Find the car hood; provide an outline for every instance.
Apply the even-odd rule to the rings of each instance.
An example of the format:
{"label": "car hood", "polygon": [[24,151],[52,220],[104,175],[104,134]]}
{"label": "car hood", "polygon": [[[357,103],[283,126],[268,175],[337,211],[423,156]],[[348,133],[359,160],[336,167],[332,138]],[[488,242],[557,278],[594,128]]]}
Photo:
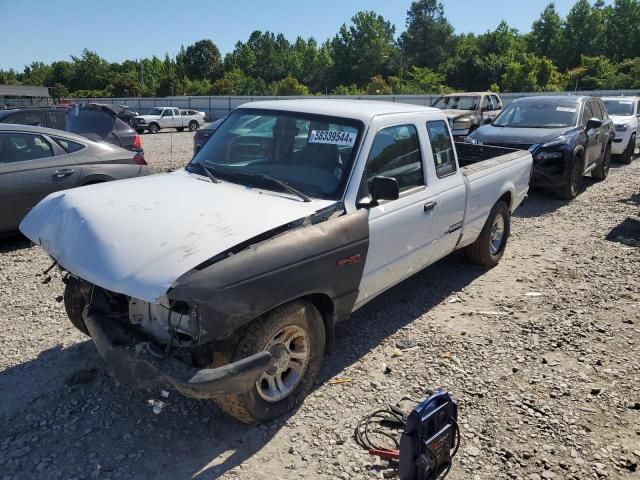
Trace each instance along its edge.
{"label": "car hood", "polygon": [[153,303],[159,303],[160,299],[180,276],[207,260],[263,233],[310,215],[335,203],[329,200],[315,200],[306,203],[290,195],[250,188],[226,182],[214,184],[198,175],[181,170],[176,172],[79,188],[51,194],[41,202],[25,217],[20,226],[22,233],[39,245],[65,269],[81,278],[109,290]]}
{"label": "car hood", "polygon": [[138,115],[132,118],[136,119],[155,120],[157,120],[161,118],[161,116],[159,115]]}
{"label": "car hood", "polygon": [[546,143],[572,131],[577,127],[566,128],[568,127],[558,128],[520,128],[496,127],[492,125],[484,125],[473,133],[473,137],[477,140],[484,143],[519,144],[526,144],[533,145]]}
{"label": "car hood", "polygon": [[445,114],[449,119],[453,119],[457,118],[461,116],[474,114],[476,112],[472,110],[447,109],[442,109],[441,112]]}
{"label": "car hood", "polygon": [[629,125],[635,123],[636,119],[638,118],[633,115],[629,116],[619,115],[610,115],[609,117],[615,125],[627,124]]}

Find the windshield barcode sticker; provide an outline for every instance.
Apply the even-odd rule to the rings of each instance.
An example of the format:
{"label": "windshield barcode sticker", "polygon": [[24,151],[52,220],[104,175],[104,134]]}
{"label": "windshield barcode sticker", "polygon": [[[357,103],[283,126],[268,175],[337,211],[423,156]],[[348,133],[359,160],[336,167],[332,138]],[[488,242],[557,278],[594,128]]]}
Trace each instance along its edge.
{"label": "windshield barcode sticker", "polygon": [[338,145],[345,146],[353,146],[355,143],[356,135],[352,133],[341,131],[317,130],[312,130],[309,139],[309,143]]}
{"label": "windshield barcode sticker", "polygon": [[634,103],[631,101],[618,101],[619,104],[624,105],[631,105]]}
{"label": "windshield barcode sticker", "polygon": [[576,108],[564,107],[557,107],[556,110],[560,112],[563,112],[574,113],[577,111]]}

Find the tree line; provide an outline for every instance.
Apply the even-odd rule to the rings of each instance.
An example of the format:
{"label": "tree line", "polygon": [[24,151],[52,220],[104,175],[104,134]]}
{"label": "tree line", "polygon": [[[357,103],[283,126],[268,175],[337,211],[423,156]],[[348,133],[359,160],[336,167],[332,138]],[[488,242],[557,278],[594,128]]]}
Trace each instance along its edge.
{"label": "tree line", "polygon": [[495,30],[482,34],[456,33],[446,17],[443,5],[436,0],[416,0],[407,13],[405,30],[398,35],[393,24],[374,11],[359,11],[330,39],[323,43],[300,37],[291,42],[282,34],[254,31],[245,42],[238,42],[233,51],[223,57],[215,44],[209,38],[181,48],[177,55],[111,63],[94,52],[85,49],[80,56],[50,63],[33,62],[22,71],[0,70],[0,83],[50,86],[53,98],[78,97],[115,97],[200,95],[406,94],[439,93],[462,90],[491,90],[499,92],[529,92],[640,88],[640,0],[614,0],[611,5],[602,1],[578,0],[564,19],[552,3],[548,4],[528,33],[521,33],[503,20]]}

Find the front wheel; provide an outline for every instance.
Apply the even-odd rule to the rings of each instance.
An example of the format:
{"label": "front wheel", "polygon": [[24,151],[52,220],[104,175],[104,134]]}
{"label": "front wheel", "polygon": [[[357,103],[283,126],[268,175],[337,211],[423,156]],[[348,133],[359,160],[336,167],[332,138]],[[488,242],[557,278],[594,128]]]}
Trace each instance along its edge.
{"label": "front wheel", "polygon": [[478,265],[488,267],[493,267],[498,264],[504,253],[510,233],[510,226],[511,216],[507,204],[503,201],[498,201],[493,207],[485,224],[479,236],[475,242],[464,249],[465,256],[472,262]]}
{"label": "front wheel", "polygon": [[592,178],[598,181],[602,181],[606,179],[608,175],[610,169],[611,155],[611,145],[607,144],[603,153],[603,157],[600,163],[592,172]]}
{"label": "front wheel", "polygon": [[86,300],[81,290],[83,283],[74,277],[69,276],[66,281],[64,293],[64,304],[67,315],[73,326],[86,335],[90,336],[89,332],[84,321],[82,314],[86,304]]}
{"label": "front wheel", "polygon": [[582,159],[577,156],[571,165],[569,173],[565,181],[565,184],[558,193],[558,195],[561,199],[572,200],[576,198],[580,190],[584,171]]}
{"label": "front wheel", "polygon": [[158,133],[160,129],[158,125],[154,123],[153,123],[149,125],[149,132],[152,134],[156,134]]}
{"label": "front wheel", "polygon": [[248,393],[228,395],[215,399],[215,403],[226,413],[245,423],[265,422],[285,414],[297,406],[310,392],[321,367],[325,344],[325,330],[321,314],[310,302],[301,300],[282,306],[252,322],[242,336],[236,349],[229,361],[234,362],[263,351],[269,351],[274,359]]}
{"label": "front wheel", "polygon": [[194,120],[190,122],[188,127],[190,131],[195,131],[197,130],[199,126],[198,122]]}
{"label": "front wheel", "polygon": [[627,147],[621,156],[621,162],[627,165],[631,163],[634,155],[635,150],[636,138],[635,132],[631,137],[627,146]]}

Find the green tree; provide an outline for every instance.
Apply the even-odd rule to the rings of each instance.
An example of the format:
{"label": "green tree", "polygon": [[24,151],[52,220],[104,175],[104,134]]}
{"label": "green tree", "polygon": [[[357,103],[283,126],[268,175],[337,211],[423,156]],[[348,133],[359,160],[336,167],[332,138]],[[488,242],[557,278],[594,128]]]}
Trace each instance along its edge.
{"label": "green tree", "polygon": [[421,67],[411,66],[407,72],[406,83],[406,88],[402,89],[406,93],[413,93],[418,94],[422,93],[429,94],[440,94],[447,93],[450,89],[444,85],[446,75],[434,71],[425,67]]}
{"label": "green tree", "polygon": [[21,80],[23,84],[45,86],[48,79],[51,74],[52,70],[50,66],[45,64],[42,62],[32,62],[30,65],[25,67]]}
{"label": "green tree", "polygon": [[562,27],[562,20],[555,7],[555,3],[550,3],[545,9],[538,19],[533,23],[530,41],[533,52],[538,56],[550,58],[556,62],[560,57],[561,53]]}
{"label": "green tree", "polygon": [[363,89],[358,88],[358,86],[354,84],[348,86],[342,85],[336,86],[331,92],[332,95],[362,95],[366,93]]}
{"label": "green tree", "polygon": [[292,96],[309,95],[309,89],[304,85],[298,82],[299,81],[291,76],[289,76],[277,82],[276,81],[274,86],[275,94],[279,96]]}
{"label": "green tree", "polygon": [[382,76],[376,75],[371,78],[369,83],[367,86],[367,95],[391,95],[393,92],[391,86],[384,80]]}
{"label": "green tree", "polygon": [[407,13],[406,30],[400,37],[400,43],[403,51],[406,55],[409,64],[421,67],[427,67],[433,70],[441,71],[454,46],[453,28],[446,18],[442,4],[436,0],[419,0],[412,3]]}
{"label": "green tree", "polygon": [[75,90],[105,90],[110,82],[110,67],[108,62],[102,58],[95,52],[85,49],[80,57],[71,56],[74,64],[74,76],[69,88]]}
{"label": "green tree", "polygon": [[388,58],[394,53],[394,41],[395,27],[381,16],[372,11],[357,12],[352,18],[350,26],[343,24],[338,33],[331,42],[331,52],[334,63],[334,75],[341,83],[361,85],[367,85],[373,75],[387,73]]}
{"label": "green tree", "polygon": [[640,1],[636,0],[615,0],[613,7],[609,9],[608,21],[605,34],[608,40],[608,53],[612,60],[619,61],[640,56]]}
{"label": "green tree", "polygon": [[502,78],[502,86],[504,91],[509,92],[528,92],[559,91],[563,89],[565,80],[551,60],[545,57],[541,58],[531,54],[525,54],[522,58],[509,63]]}
{"label": "green tree", "polygon": [[[219,77],[222,72],[222,62],[220,53],[217,47],[211,40],[206,39],[198,41],[187,47],[183,54],[180,55],[180,62],[184,64],[184,72],[191,80],[201,80],[205,79],[214,80]],[[176,68],[176,75],[180,75],[178,68]]]}
{"label": "green tree", "polygon": [[134,74],[128,73],[118,73],[113,75],[110,86],[110,89],[115,97],[128,97],[139,96],[141,92],[141,86]]}
{"label": "green tree", "polygon": [[57,102],[69,96],[69,94],[68,90],[64,85],[60,83],[56,83],[51,89],[50,87],[50,93],[53,99]]}

